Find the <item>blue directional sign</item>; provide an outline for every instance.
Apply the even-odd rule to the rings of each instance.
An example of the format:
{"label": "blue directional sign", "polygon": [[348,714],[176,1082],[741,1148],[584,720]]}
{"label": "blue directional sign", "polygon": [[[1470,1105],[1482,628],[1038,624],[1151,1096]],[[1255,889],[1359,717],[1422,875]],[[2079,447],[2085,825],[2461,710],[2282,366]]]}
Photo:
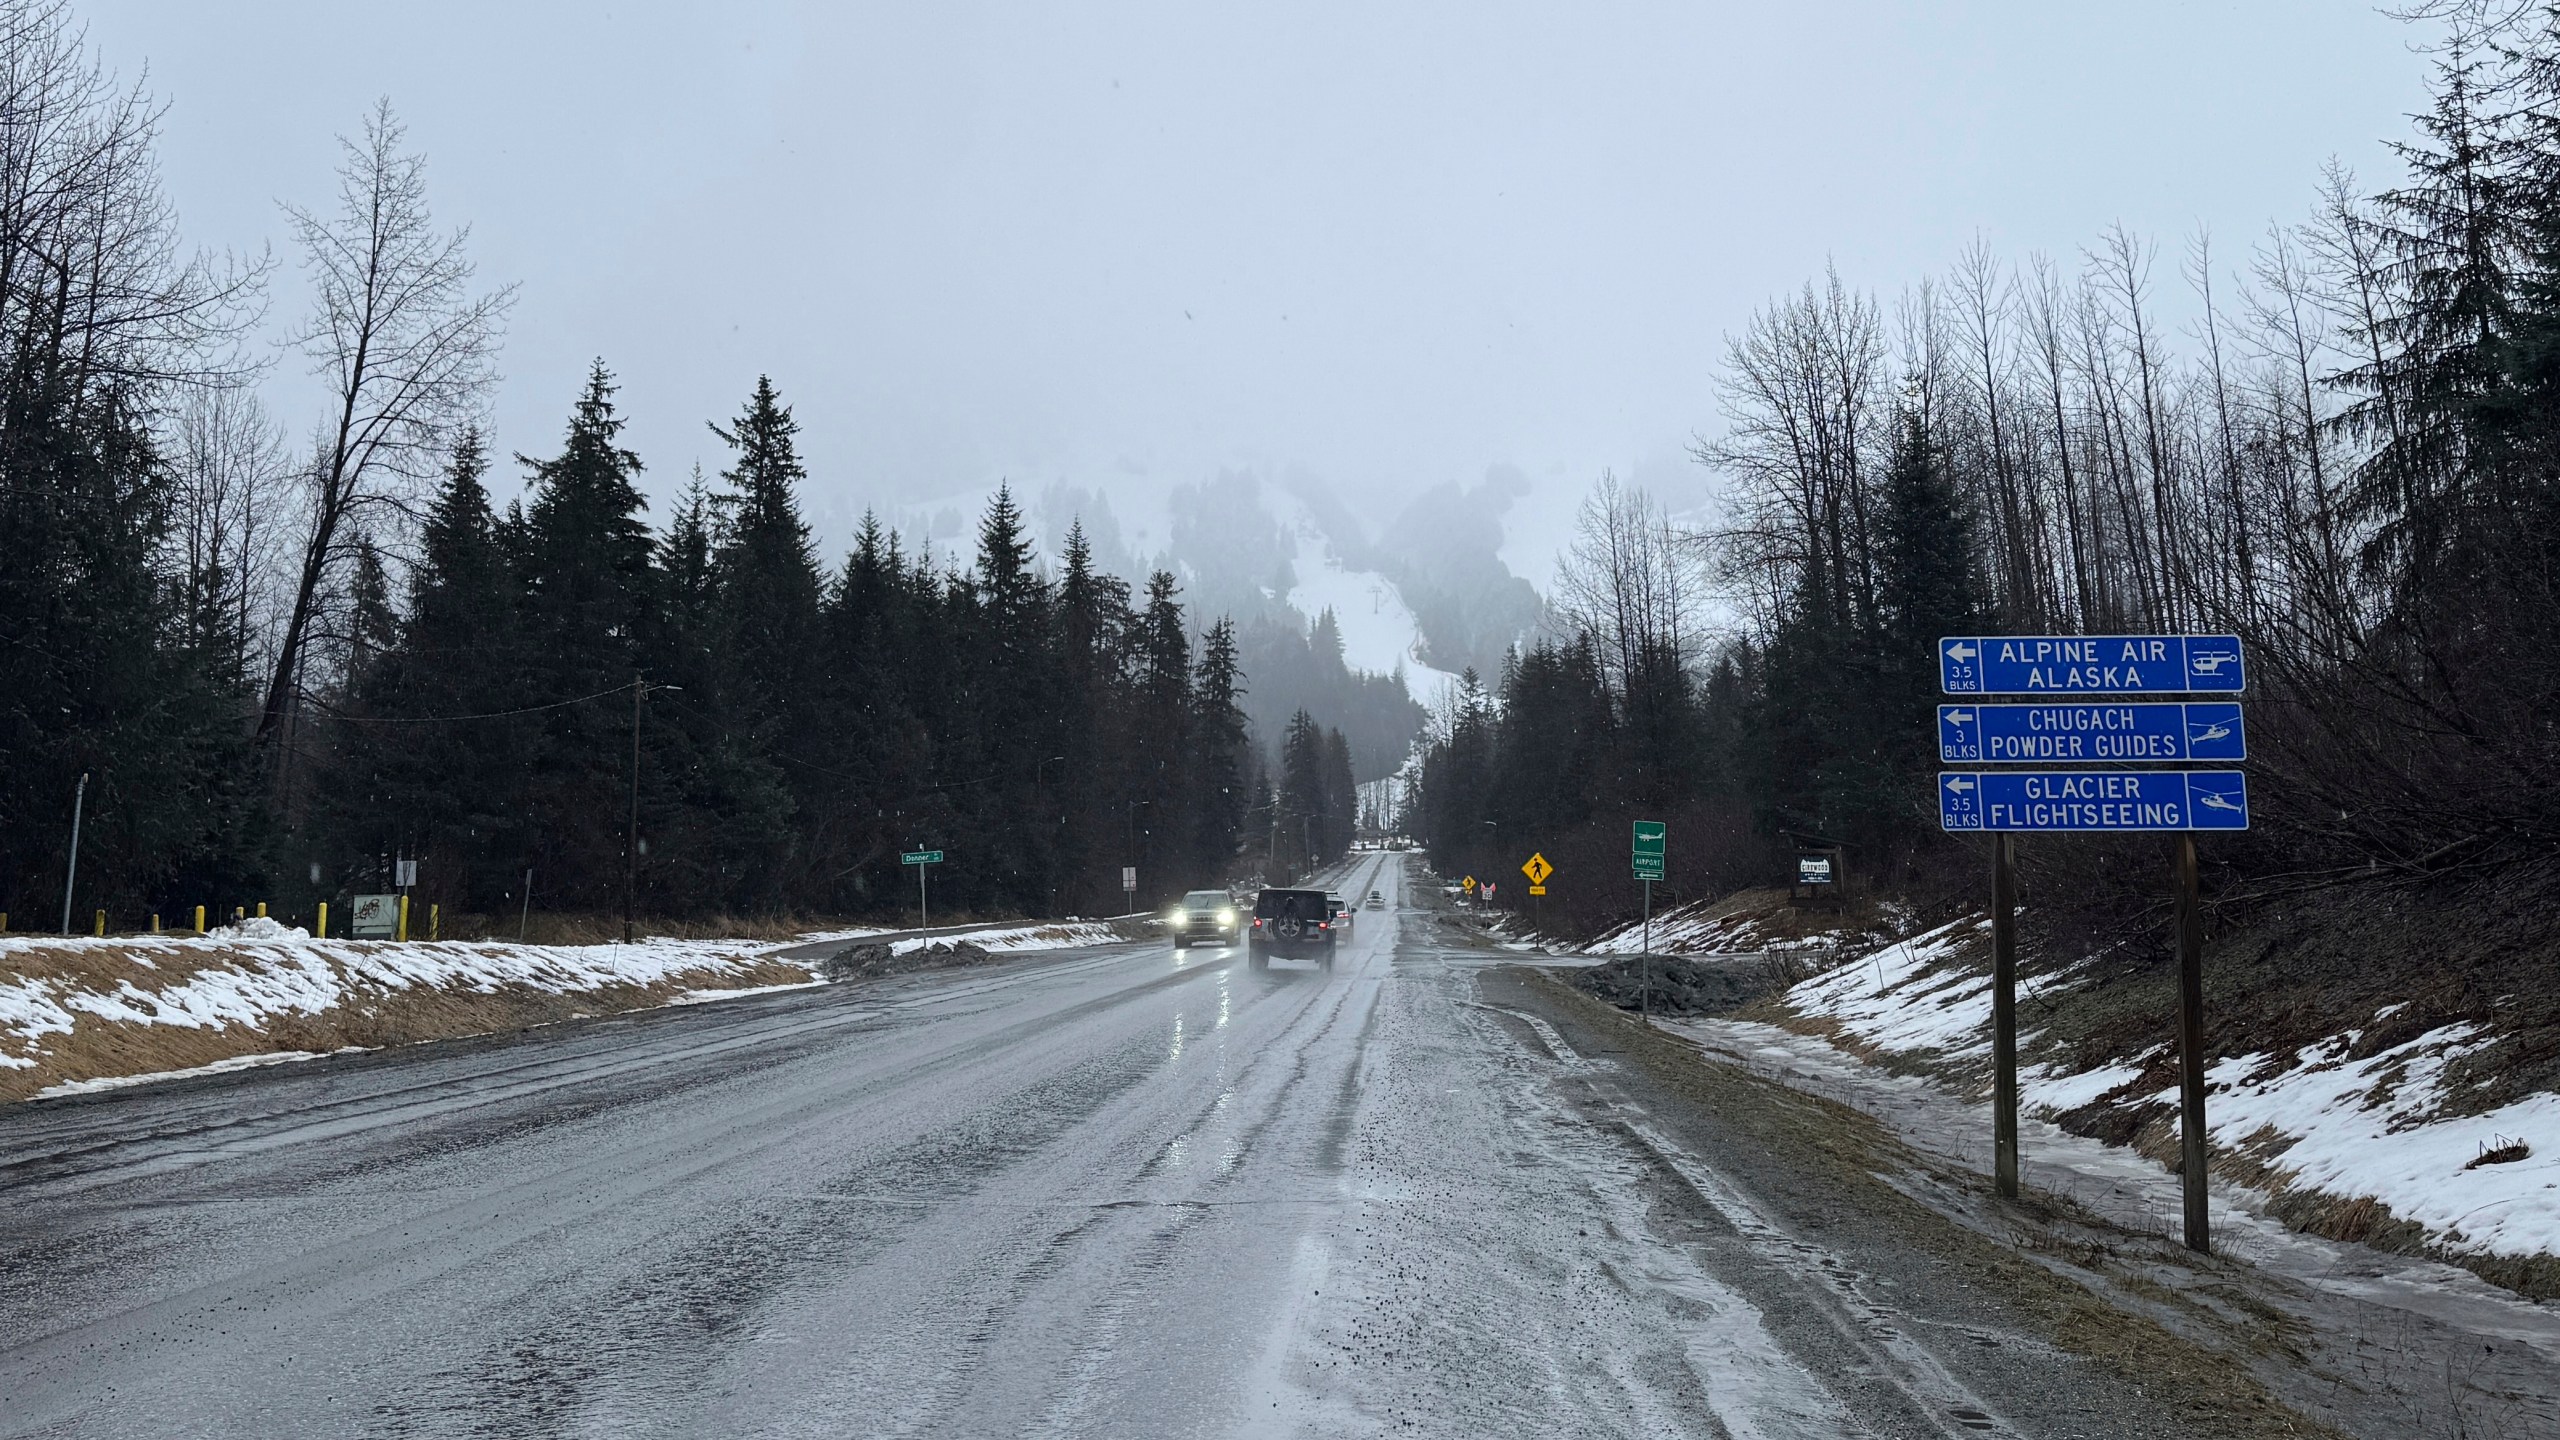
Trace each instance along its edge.
{"label": "blue directional sign", "polygon": [[1941,772],[1938,777],[1942,828],[1949,831],[2118,832],[2248,829],[2246,779],[2240,770],[2204,771],[2033,771]]}
{"label": "blue directional sign", "polygon": [[1938,645],[1944,694],[2024,694],[2241,693],[2245,685],[2240,639],[2233,635],[2156,635],[2064,636],[1946,637]]}
{"label": "blue directional sign", "polygon": [[2073,701],[2044,703],[1955,704],[1938,706],[1942,763],[2041,763],[2239,761],[2247,758],[2239,702],[2154,703]]}

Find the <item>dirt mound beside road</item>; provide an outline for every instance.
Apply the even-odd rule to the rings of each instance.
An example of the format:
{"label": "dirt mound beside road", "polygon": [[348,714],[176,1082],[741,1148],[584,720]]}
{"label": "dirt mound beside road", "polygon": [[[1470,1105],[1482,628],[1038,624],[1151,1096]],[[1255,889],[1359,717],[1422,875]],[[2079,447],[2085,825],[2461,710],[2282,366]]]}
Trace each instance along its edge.
{"label": "dirt mound beside road", "polygon": [[[1576,988],[1617,1007],[1631,1011],[1646,1008],[1660,1014],[1721,1014],[1736,1010],[1801,978],[1801,970],[1780,955],[1700,955],[1622,957],[1600,965],[1566,972],[1564,978]],[[1648,977],[1650,984],[1650,1006],[1645,1004]]]}
{"label": "dirt mound beside road", "polygon": [[994,963],[998,957],[982,945],[964,939],[954,942],[940,942],[903,951],[886,942],[861,942],[847,947],[825,961],[821,972],[831,983],[867,979],[934,969],[977,966]]}

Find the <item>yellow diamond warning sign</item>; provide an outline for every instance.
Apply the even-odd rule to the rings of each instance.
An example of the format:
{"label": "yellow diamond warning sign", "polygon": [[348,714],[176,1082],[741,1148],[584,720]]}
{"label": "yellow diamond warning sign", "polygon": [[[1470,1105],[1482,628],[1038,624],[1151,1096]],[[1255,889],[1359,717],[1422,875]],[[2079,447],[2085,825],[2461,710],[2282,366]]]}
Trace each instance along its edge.
{"label": "yellow diamond warning sign", "polygon": [[1533,854],[1521,868],[1528,878],[1533,887],[1542,887],[1547,879],[1552,875],[1554,868],[1542,854]]}

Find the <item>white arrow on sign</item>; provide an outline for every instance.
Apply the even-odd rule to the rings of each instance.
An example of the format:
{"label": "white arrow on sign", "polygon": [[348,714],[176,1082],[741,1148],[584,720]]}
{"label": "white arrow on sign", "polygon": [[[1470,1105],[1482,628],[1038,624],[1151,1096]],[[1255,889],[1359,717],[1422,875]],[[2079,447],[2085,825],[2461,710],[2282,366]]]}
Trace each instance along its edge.
{"label": "white arrow on sign", "polygon": [[1949,712],[1948,718],[1951,723],[1962,724],[1970,724],[1974,718],[1969,711],[1953,710]]}
{"label": "white arrow on sign", "polygon": [[1948,789],[1960,794],[1975,788],[1975,783],[1962,775],[1950,777],[1946,783]]}
{"label": "white arrow on sign", "polygon": [[1978,648],[1959,640],[1949,645],[1946,652],[1948,656],[1959,663],[1967,662],[1979,653]]}

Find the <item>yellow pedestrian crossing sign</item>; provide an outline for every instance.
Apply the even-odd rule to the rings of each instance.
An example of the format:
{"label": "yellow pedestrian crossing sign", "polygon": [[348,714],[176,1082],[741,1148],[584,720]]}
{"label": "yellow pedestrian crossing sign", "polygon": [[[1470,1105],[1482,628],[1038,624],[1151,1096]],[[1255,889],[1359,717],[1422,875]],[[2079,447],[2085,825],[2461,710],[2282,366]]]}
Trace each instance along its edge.
{"label": "yellow pedestrian crossing sign", "polygon": [[1532,886],[1542,887],[1547,879],[1552,875],[1554,867],[1546,860],[1543,854],[1534,853],[1521,868],[1528,878]]}
{"label": "yellow pedestrian crossing sign", "polygon": [[1465,890],[1471,892],[1475,890],[1477,886],[1477,882],[1473,876],[1469,875],[1464,878],[1462,883]]}

